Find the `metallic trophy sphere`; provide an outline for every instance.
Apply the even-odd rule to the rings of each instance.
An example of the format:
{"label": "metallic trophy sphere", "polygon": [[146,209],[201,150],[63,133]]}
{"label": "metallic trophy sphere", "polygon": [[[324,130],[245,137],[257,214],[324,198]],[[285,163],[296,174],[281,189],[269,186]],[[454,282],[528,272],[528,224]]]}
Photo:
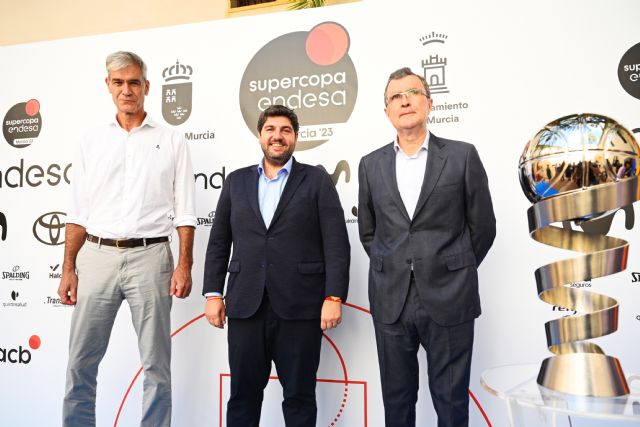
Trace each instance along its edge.
{"label": "metallic trophy sphere", "polygon": [[576,114],[560,118],[546,125],[527,144],[519,162],[519,177],[522,188],[527,198],[533,203],[551,197],[607,183],[624,181],[640,174],[639,166],[640,156],[640,149],[631,132],[609,117],[595,114]]}

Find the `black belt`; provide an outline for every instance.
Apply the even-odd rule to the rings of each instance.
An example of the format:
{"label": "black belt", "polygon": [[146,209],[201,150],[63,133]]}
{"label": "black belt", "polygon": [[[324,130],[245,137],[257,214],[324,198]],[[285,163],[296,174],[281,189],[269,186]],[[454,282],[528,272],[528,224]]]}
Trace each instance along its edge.
{"label": "black belt", "polygon": [[86,240],[90,242],[102,245],[111,246],[119,248],[133,248],[158,243],[165,242],[169,241],[169,237],[142,238],[128,239],[107,239],[87,234]]}

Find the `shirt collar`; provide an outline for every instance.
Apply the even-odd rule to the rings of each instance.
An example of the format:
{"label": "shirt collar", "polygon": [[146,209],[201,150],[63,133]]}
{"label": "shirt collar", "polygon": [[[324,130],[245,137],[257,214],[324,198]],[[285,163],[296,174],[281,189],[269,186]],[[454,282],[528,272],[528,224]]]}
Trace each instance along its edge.
{"label": "shirt collar", "polygon": [[[428,130],[425,139],[423,143],[419,149],[418,152],[423,149],[428,152],[428,145],[430,137],[430,133]],[[396,154],[400,151],[400,147],[398,142],[398,138],[394,139],[393,145],[396,153]]]}
{"label": "shirt collar", "polygon": [[[293,159],[293,155],[278,172],[278,176],[282,175],[283,173],[290,174],[292,166]],[[258,164],[257,169],[260,176],[262,176],[264,171],[263,165],[264,161],[264,157],[261,162]]]}
{"label": "shirt collar", "polygon": [[[151,117],[149,113],[146,113],[146,115],[142,123],[141,124],[138,128],[142,128],[146,126],[152,127],[153,128],[158,127],[158,124]],[[121,127],[117,120],[116,115],[114,115],[109,122],[109,125],[121,128]]]}

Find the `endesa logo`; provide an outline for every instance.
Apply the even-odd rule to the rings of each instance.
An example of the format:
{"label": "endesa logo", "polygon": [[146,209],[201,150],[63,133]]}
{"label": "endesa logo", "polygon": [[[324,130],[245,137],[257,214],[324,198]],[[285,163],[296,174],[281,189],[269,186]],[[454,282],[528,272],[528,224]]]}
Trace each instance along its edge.
{"label": "endesa logo", "polygon": [[0,362],[14,364],[28,364],[32,359],[32,354],[30,350],[37,350],[41,345],[41,341],[40,337],[36,335],[32,335],[29,339],[28,344],[29,348],[25,348],[21,345],[17,348],[6,348],[0,347]]}
{"label": "endesa logo", "polygon": [[69,171],[72,165],[71,162],[65,165],[53,163],[47,166],[33,165],[25,164],[25,159],[20,159],[19,164],[11,166],[4,171],[0,170],[0,188],[11,188],[36,187],[46,183],[50,186],[56,186],[64,182],[70,185],[69,175]]}
{"label": "endesa logo", "polygon": [[5,140],[12,146],[16,148],[24,148],[32,144],[39,135],[41,130],[42,122],[42,118],[40,114],[40,104],[36,99],[32,99],[27,102],[18,103],[9,109],[5,116],[3,123],[3,132]]}
{"label": "endesa logo", "polygon": [[325,142],[338,133],[340,125],[348,120],[355,106],[358,85],[355,67],[348,53],[350,42],[348,31],[341,25],[334,22],[324,22],[307,31],[288,33],[271,40],[258,51],[249,63],[242,77],[239,98],[240,106],[245,122],[250,130],[257,136],[256,126],[260,113],[270,106],[277,104],[285,105],[295,110],[300,122],[299,137],[296,150],[305,150],[315,147]]}

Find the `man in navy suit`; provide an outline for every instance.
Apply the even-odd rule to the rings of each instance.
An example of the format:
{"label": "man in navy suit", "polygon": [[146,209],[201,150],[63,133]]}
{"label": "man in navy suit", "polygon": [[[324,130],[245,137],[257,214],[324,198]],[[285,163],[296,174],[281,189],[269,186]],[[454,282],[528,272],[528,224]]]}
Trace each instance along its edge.
{"label": "man in navy suit", "polygon": [[475,147],[467,143],[440,138],[427,130],[427,118],[433,105],[426,80],[406,67],[391,73],[385,89],[385,112],[397,132],[397,139],[362,158],[359,168],[359,205],[358,216],[360,239],[370,259],[369,278],[369,298],[376,336],[386,422],[386,427],[415,427],[415,409],[419,380],[417,352],[421,345],[427,352],[429,387],[440,427],[466,426],[468,422],[469,387],[474,320],[480,313],[477,269],[492,245],[495,235],[495,221],[487,177]]}
{"label": "man in navy suit", "polygon": [[[229,320],[228,346],[231,375],[231,393],[227,408],[227,427],[258,427],[264,390],[267,384],[273,360],[283,389],[282,408],[286,426],[315,426],[317,412],[315,389],[323,330],[334,328],[341,322],[341,302],[347,298],[350,255],[350,247],[340,200],[328,174],[319,168],[297,162],[292,156],[298,136],[299,123],[296,114],[287,107],[275,105],[268,108],[260,115],[257,126],[260,144],[264,155],[261,163],[234,171],[226,179],[219,199],[206,253],[203,293],[207,298],[204,311],[208,320],[215,327],[224,328],[226,314]],[[228,272],[226,295],[222,297]]]}

